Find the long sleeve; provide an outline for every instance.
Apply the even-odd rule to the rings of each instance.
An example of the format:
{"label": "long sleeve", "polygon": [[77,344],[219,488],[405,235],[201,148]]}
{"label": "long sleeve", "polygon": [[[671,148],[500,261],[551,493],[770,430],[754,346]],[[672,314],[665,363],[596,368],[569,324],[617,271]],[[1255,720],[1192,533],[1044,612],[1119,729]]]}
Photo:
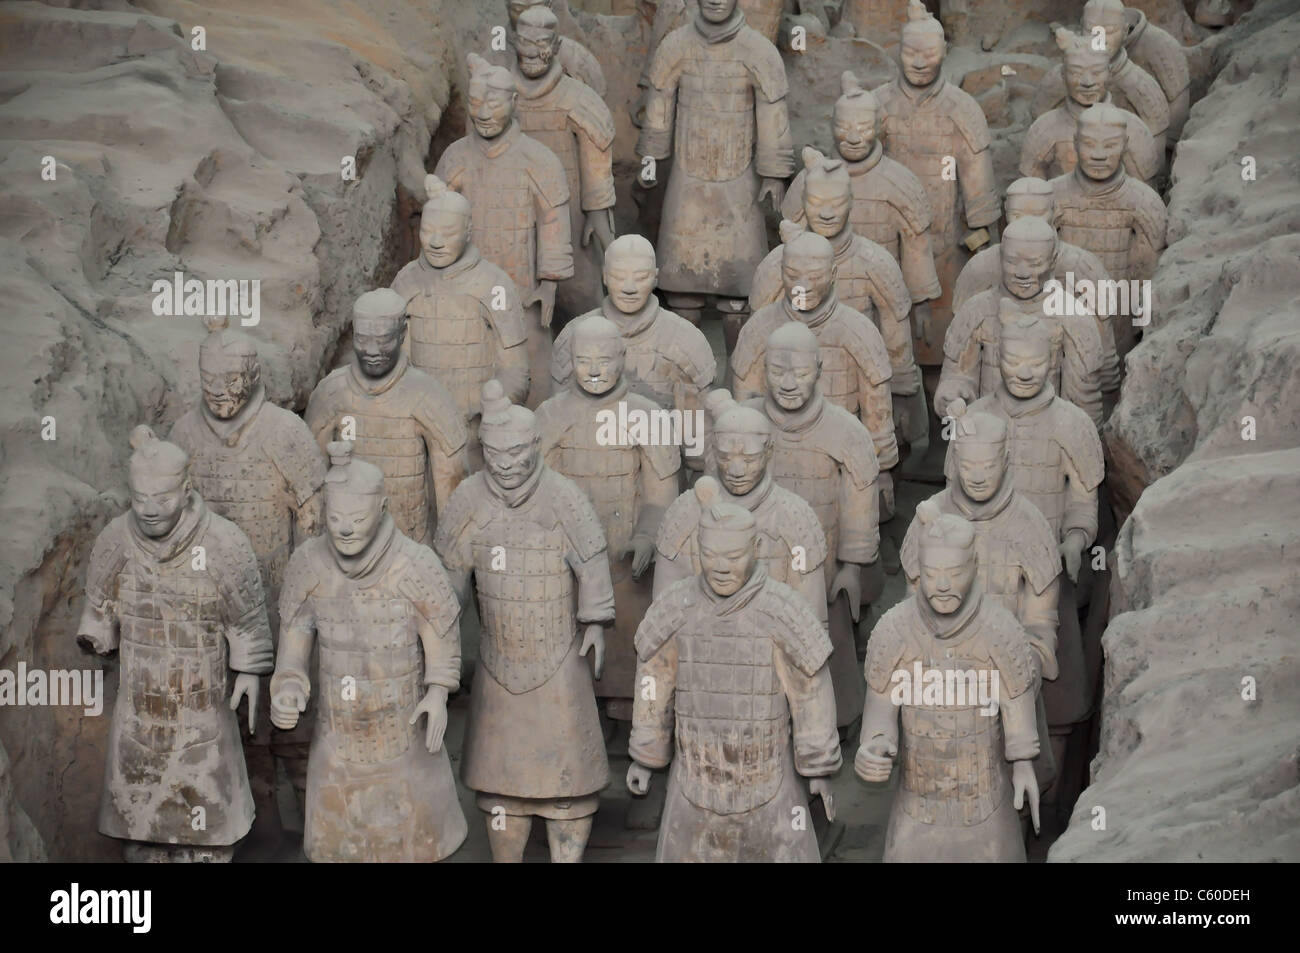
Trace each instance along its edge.
{"label": "long sleeve", "polygon": [[873,369],[858,365],[858,386],[859,418],[871,435],[880,469],[889,469],[898,463],[899,454],[894,426],[890,379],[879,379],[879,373],[873,373]]}
{"label": "long sleeve", "polygon": [[[646,94],[644,118],[636,148],[636,155],[659,160],[667,159],[672,153],[672,144],[675,120],[677,92],[677,77],[675,72],[662,88],[656,86],[653,82],[649,83]],[[649,72],[652,76],[659,72],[659,60],[663,50],[662,46],[655,56]]]}
{"label": "long sleeve", "polygon": [[1066,469],[1066,500],[1064,513],[1061,525],[1061,541],[1071,529],[1081,530],[1087,537],[1086,545],[1091,545],[1096,536],[1098,525],[1098,493],[1096,488],[1087,489],[1083,480],[1066,454],[1061,454],[1062,464]]}
{"label": "long sleeve", "polygon": [[870,295],[879,317],[879,330],[887,352],[892,375],[889,388],[894,395],[913,395],[920,386],[920,375],[915,363],[909,317],[912,301],[902,271],[889,255],[883,253],[880,267],[889,273],[876,276],[871,283]]}
{"label": "long sleeve", "polygon": [[671,762],[673,754],[675,691],[677,672],[677,648],[675,639],[670,639],[647,659],[638,659],[634,688],[632,724],[629,741],[629,756],[636,762],[649,768],[663,768]]}
{"label": "long sleeve", "polygon": [[1014,698],[1000,697],[999,711],[1004,733],[1005,755],[1007,761],[1030,761],[1039,754],[1040,748],[1035,707],[1038,693],[1036,684],[1033,689],[1023,692]]}
{"label": "long sleeve", "polygon": [[[675,557],[666,556],[661,548],[656,549],[652,591],[652,601],[671,585],[676,582],[690,577],[695,571],[692,559],[687,547],[683,546]],[[822,601],[825,601],[823,588]]]}
{"label": "long sleeve", "polygon": [[[119,647],[119,630],[115,609],[118,587],[118,576],[126,563],[124,548],[124,528],[118,520],[107,525],[94,542],[88,566],[85,593],[85,605],[77,630],[77,639],[86,639],[97,654],[107,655]],[[119,520],[132,518],[124,515]]]}
{"label": "long sleeve", "polygon": [[790,129],[787,106],[784,97],[772,103],[764,100],[760,89],[755,89],[755,110],[757,129],[756,159],[755,166],[759,176],[764,178],[787,179],[794,173],[795,165],[792,134]]}
{"label": "long sleeve", "polygon": [[529,389],[530,375],[526,342],[526,327],[523,310],[517,289],[511,281],[503,283],[506,307],[499,313],[491,311],[490,303],[484,303],[485,317],[492,334],[495,354],[494,359],[494,377],[501,382],[507,397],[515,404],[523,403]]}
{"label": "long sleeve", "polygon": [[957,152],[958,182],[964,202],[966,222],[971,230],[992,225],[997,222],[1001,214],[1001,204],[993,167],[991,148],[986,147],[973,152],[963,139]]}
{"label": "long sleeve", "polygon": [[824,628],[829,634],[829,613],[826,597],[828,584],[825,577],[825,567],[824,563],[807,572],[796,572],[790,578],[790,585],[807,603]]}
{"label": "long sleeve", "polygon": [[536,213],[536,280],[561,281],[574,275],[573,251],[568,202],[576,200],[572,196],[553,204],[540,194],[535,197]]}
{"label": "long sleeve", "polygon": [[944,343],[944,358],[934,400],[936,413],[941,419],[947,415],[948,403],[959,397],[965,400],[967,404],[973,403],[980,393],[980,343],[977,333],[977,322],[980,316],[976,307],[979,296],[971,299],[959,308],[947,332]]}
{"label": "long sleeve", "polygon": [[942,295],[942,288],[934,262],[933,249],[929,229],[915,231],[904,222],[899,233],[900,266],[913,303],[936,299]]}
{"label": "long sleeve", "polygon": [[841,469],[839,477],[838,526],[838,551],[836,555],[840,562],[864,565],[875,563],[879,554],[879,495],[874,478],[864,485],[858,486],[849,473]]}
{"label": "long sleeve", "polygon": [[299,602],[290,583],[283,592],[280,605],[281,625],[276,663],[270,686],[272,697],[291,685],[297,688],[307,697],[311,696],[310,662],[315,634],[315,621],[310,599]]}
{"label": "long sleeve", "polygon": [[607,550],[603,549],[589,559],[581,561],[576,552],[569,553],[569,564],[577,578],[577,621],[580,625],[601,624],[608,625],[614,621],[614,597]]}
{"label": "long sleeve", "polygon": [[443,687],[449,692],[454,692],[459,686],[461,663],[461,654],[459,634],[459,613],[452,615],[452,624],[437,632],[439,626],[421,618],[418,629],[424,658],[424,684]]}
{"label": "long sleeve", "polygon": [[899,739],[899,707],[895,705],[891,699],[888,691],[878,691],[868,684],[866,691],[860,736],[860,745],[866,747],[879,740],[886,750],[892,749],[897,750]]}
{"label": "long sleeve", "polygon": [[[602,147],[589,135],[580,128],[574,128],[578,149],[579,177],[581,192],[580,197],[571,196],[569,201],[580,200],[583,212],[612,208],[615,204],[615,186],[612,168],[612,139],[609,145]],[[612,118],[609,125],[612,131]]]}
{"label": "long sleeve", "polygon": [[633,539],[642,538],[653,542],[657,540],[661,523],[668,508],[677,497],[681,456],[676,447],[644,447],[642,451],[642,464],[640,469],[639,506]]}
{"label": "long sleeve", "polygon": [[455,490],[468,474],[468,464],[466,443],[463,439],[454,450],[447,445],[455,441],[452,435],[435,434],[422,427],[428,454],[430,470],[430,480],[434,497],[435,518],[440,517]]}
{"label": "long sleeve", "polygon": [[217,560],[217,583],[223,606],[223,620],[229,652],[229,668],[237,672],[260,675],[268,674],[274,669],[274,651],[260,572],[250,544],[242,533],[229,524],[232,534],[223,538],[214,528],[204,537]]}
{"label": "long sleeve", "polygon": [[1080,342],[1072,335],[1066,335],[1061,373],[1061,396],[1085,412],[1095,426],[1100,427],[1102,422],[1101,380],[1104,363],[1104,352],[1100,335],[1097,331],[1095,319],[1085,313],[1078,324],[1091,340]]}
{"label": "long sleeve", "polygon": [[1057,576],[1042,592],[1036,594],[1027,579],[1022,579],[1016,616],[1028,633],[1030,644],[1039,660],[1041,676],[1049,680],[1055,679],[1059,671],[1056,655],[1059,615],[1058,611],[1060,582]]}
{"label": "long sleeve", "polygon": [[805,777],[821,777],[833,774],[840,768],[842,761],[836,717],[835,696],[828,667],[824,664],[811,676],[806,675],[787,659],[783,650],[773,645],[774,668],[788,701],[792,719],[793,753],[796,772]]}

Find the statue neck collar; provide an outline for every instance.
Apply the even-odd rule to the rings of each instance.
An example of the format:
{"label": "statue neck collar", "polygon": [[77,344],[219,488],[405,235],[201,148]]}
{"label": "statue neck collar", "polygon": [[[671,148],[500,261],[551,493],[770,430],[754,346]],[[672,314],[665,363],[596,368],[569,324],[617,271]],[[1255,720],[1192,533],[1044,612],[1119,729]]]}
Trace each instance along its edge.
{"label": "statue neck collar", "polygon": [[996,398],[1001,408],[1011,417],[1015,418],[1034,413],[1052,403],[1056,396],[1054,388],[1050,378],[1045,383],[1039,393],[1029,398],[1019,398],[1010,393],[1004,382],[1000,382],[996,391]]}
{"label": "statue neck collar", "polygon": [[884,154],[882,145],[878,137],[873,143],[871,152],[861,160],[850,162],[845,160],[845,167],[851,176],[858,176],[866,173],[878,165]]}
{"label": "statue neck collar", "polygon": [[404,349],[399,355],[396,364],[387,374],[377,378],[367,376],[362,370],[358,360],[354,354],[349,366],[353,382],[365,393],[371,396],[377,396],[390,390],[402,377],[409,366],[409,359]]}
{"label": "statue neck collar", "polygon": [[694,23],[697,32],[711,45],[727,41],[735,37],[746,24],[745,13],[738,2],[730,16],[724,21],[720,23],[713,23],[705,19],[701,13],[697,13]]}
{"label": "statue neck collar", "polygon": [[486,468],[483,472],[485,484],[492,496],[505,506],[509,508],[515,508],[523,505],[534,495],[541,480],[546,465],[543,461],[539,460],[532,473],[520,486],[510,489],[500,486]]}
{"label": "statue neck collar", "polygon": [[1094,180],[1083,173],[1081,164],[1075,167],[1074,174],[1076,180],[1082,191],[1091,196],[1097,197],[1111,194],[1119,190],[1126,180],[1126,171],[1121,161],[1114,175],[1104,180]]}
{"label": "statue neck collar", "polygon": [[602,314],[618,327],[624,338],[633,337],[649,329],[658,315],[659,307],[657,299],[652,292],[643,308],[629,315],[619,311],[608,296],[603,299],[601,307]]}
{"label": "statue neck collar", "polygon": [[430,264],[422,250],[419,254],[418,260],[422,269],[439,278],[453,278],[475,267],[481,260],[481,254],[472,240],[467,242],[460,257],[453,263],[443,268],[439,268]]}
{"label": "statue neck collar", "polygon": [[[1088,108],[1080,104],[1074,100],[1067,94],[1065,102],[1065,107],[1067,112],[1077,123],[1083,111]],[[1113,105],[1111,92],[1108,90],[1103,99],[1099,100],[1098,105]]]}
{"label": "statue neck collar", "polygon": [[397,527],[390,513],[385,512],[374,537],[364,550],[354,556],[350,556],[340,553],[332,544],[328,547],[339,569],[350,579],[357,580],[377,572],[387,561],[397,535]]}
{"label": "statue neck collar", "polygon": [[816,308],[809,311],[798,311],[793,308],[787,294],[783,294],[782,305],[785,314],[790,321],[800,322],[811,328],[818,327],[827,321],[838,305],[834,284],[831,285],[823,299]]}
{"label": "statue neck collar", "polygon": [[712,590],[702,571],[698,577],[700,586],[702,591],[717,615],[732,615],[747,606],[761,591],[767,579],[765,568],[760,561],[756,561],[749,579],[734,593],[729,596],[720,596]]}
{"label": "statue neck collar", "polygon": [[469,132],[474,138],[481,151],[489,158],[496,158],[513,146],[522,134],[517,118],[512,118],[507,128],[494,138],[486,139],[479,135],[471,123]]}
{"label": "statue neck collar", "polygon": [[1014,479],[1009,467],[1003,473],[999,488],[992,498],[985,501],[976,501],[969,498],[961,487],[959,478],[951,482],[948,491],[949,499],[965,519],[972,521],[984,521],[996,517],[1010,504],[1014,490]]}
{"label": "statue neck collar", "polygon": [[900,70],[898,84],[903,93],[917,106],[927,102],[939,93],[946,82],[942,75],[937,76],[935,80],[926,86],[915,86],[909,82]]}
{"label": "statue neck collar", "polygon": [[774,483],[772,479],[769,466],[759,482],[749,493],[738,496],[731,493],[719,479],[719,484],[727,500],[754,513],[770,497]]}
{"label": "statue neck collar", "polygon": [[133,543],[152,561],[160,564],[168,562],[189,548],[192,542],[209,521],[207,506],[196,491],[191,489],[182,514],[177,523],[167,535],[159,538],[149,537],[140,530],[133,515],[127,521]]}
{"label": "statue neck collar", "polygon": [[765,399],[765,409],[770,419],[782,432],[804,432],[815,426],[820,420],[824,411],[824,396],[819,382],[814,388],[813,393],[806,404],[797,410],[788,411],[783,408],[769,395]]}
{"label": "statue neck collar", "polygon": [[983,595],[982,588],[977,579],[963,604],[955,613],[944,615],[934,611],[918,586],[915,598],[918,613],[928,632],[934,637],[945,641],[954,640],[966,629],[979,610]]}
{"label": "statue neck collar", "polygon": [[525,99],[534,99],[542,97],[553,90],[560,82],[564,74],[557,49],[548,68],[547,72],[536,78],[530,78],[524,75],[516,63],[513,71],[520,96]]}

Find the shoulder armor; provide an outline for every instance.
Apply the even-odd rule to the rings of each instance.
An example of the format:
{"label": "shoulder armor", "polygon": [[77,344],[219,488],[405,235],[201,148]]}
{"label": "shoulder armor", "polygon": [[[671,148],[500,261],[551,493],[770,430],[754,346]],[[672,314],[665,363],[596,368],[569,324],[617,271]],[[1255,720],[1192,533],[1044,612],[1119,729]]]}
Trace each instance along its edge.
{"label": "shoulder armor", "polygon": [[556,336],[551,349],[551,360],[550,371],[552,379],[556,382],[562,384],[568,380],[572,372],[572,361],[571,346],[572,328],[583,318],[600,313],[599,310],[592,310],[566,323]]}
{"label": "shoulder armor", "polygon": [[332,428],[335,422],[329,419],[335,413],[339,395],[345,391],[348,385],[347,376],[349,369],[345,366],[331,371],[317,384],[310,396],[303,417],[313,435],[318,435],[326,426]]}
{"label": "shoulder armor", "polygon": [[996,287],[996,277],[990,285],[989,278],[995,273],[993,269],[1000,269],[999,244],[994,244],[989,247],[982,249],[969,259],[960,271],[954,284],[952,298],[954,310],[958,309],[974,295],[991,287]]}
{"label": "shoulder armor", "polygon": [[1126,150],[1132,158],[1139,178],[1145,181],[1150,179],[1159,172],[1164,162],[1164,149],[1155,139],[1146,123],[1137,115],[1132,112],[1128,112],[1127,120],[1128,140]]}
{"label": "shoulder armor", "polygon": [[1066,316],[1061,319],[1062,330],[1065,338],[1069,340],[1080,359],[1084,368],[1094,371],[1101,367],[1104,357],[1104,347],[1096,319],[1090,312],[1076,301],[1074,306],[1075,314]]}
{"label": "shoulder armor", "polygon": [[409,384],[415,389],[416,398],[412,410],[412,417],[438,438],[444,453],[450,455],[455,453],[466,445],[468,436],[461,413],[452,396],[437,379],[413,366],[409,366],[406,372]]}
{"label": "shoulder armor", "polygon": [[194,438],[195,425],[199,420],[199,411],[196,405],[185,411],[173,425],[168,437],[168,441],[180,447],[193,457],[197,443]]}
{"label": "shoulder armor", "polygon": [[577,554],[584,563],[606,550],[607,545],[599,519],[594,508],[583,491],[573,481],[548,467],[542,478],[546,485],[538,487],[537,492],[545,493]]}
{"label": "shoulder armor", "polygon": [[1130,188],[1134,194],[1133,215],[1135,227],[1141,232],[1148,243],[1158,252],[1165,247],[1166,241],[1167,210],[1158,193],[1145,183],[1130,176]]}
{"label": "shoulder armor", "polygon": [[451,629],[460,613],[460,606],[441,562],[431,549],[402,536],[402,554],[405,558],[405,564],[397,588],[402,595],[411,601],[418,613],[440,634]]}
{"label": "shoulder armor", "polygon": [[1061,572],[1061,560],[1056,538],[1049,523],[1038,507],[1017,493],[1014,499],[1020,536],[1019,547],[1022,567],[1035,594],[1041,594]]}
{"label": "shoulder armor", "polygon": [[810,504],[797,494],[774,483],[772,490],[782,500],[785,519],[781,527],[783,539],[788,547],[803,546],[809,572],[824,565],[829,557],[827,541],[820,522]]}
{"label": "shoulder armor", "polygon": [[128,530],[126,522],[130,517],[129,511],[111,520],[100,533],[93,545],[87,570],[86,585],[87,598],[97,606],[116,598],[116,578],[128,561]]}
{"label": "shoulder armor", "polygon": [[273,416],[266,422],[273,425],[266,430],[270,437],[266,444],[266,451],[291,488],[296,502],[300,507],[323,487],[327,469],[326,461],[308,426],[296,414],[268,402],[261,412]]}
{"label": "shoulder armor", "polygon": [[1063,104],[1068,95],[1060,69],[1049,68],[1044,73],[1035,92],[1031,105],[1031,116],[1038,117]]}
{"label": "shoulder armor", "polygon": [[783,292],[781,265],[784,245],[778,245],[764,256],[756,268],[752,277],[749,298],[750,307],[755,312],[780,300]]}
{"label": "shoulder armor", "polygon": [[1058,108],[1042,114],[1034,120],[1024,135],[1017,168],[1022,176],[1036,175],[1038,166],[1050,156],[1058,140]]}
{"label": "shoulder armor", "polygon": [[469,162],[469,153],[470,143],[468,137],[463,137],[447,147],[442,154],[433,173],[440,178],[452,189],[459,190],[461,179]]}
{"label": "shoulder armor", "polygon": [[855,236],[855,251],[862,256],[876,290],[886,307],[877,306],[879,310],[885,313],[892,311],[898,319],[905,318],[912,308],[911,297],[899,264],[881,245],[863,236]]}
{"label": "shoulder armor", "polygon": [[654,54],[647,72],[647,77],[650,83],[655,89],[664,90],[675,82],[683,60],[686,56],[696,36],[696,30],[693,24],[689,22],[664,36]]}
{"label": "shoulder armor", "polygon": [[806,180],[806,170],[801,168],[794,177],[784,196],[780,210],[782,218],[789,221],[801,222],[806,218],[803,206],[804,190],[804,184]]}
{"label": "shoulder armor", "polygon": [[841,303],[838,307],[840,322],[855,357],[873,385],[878,385],[892,378],[892,369],[882,335],[870,318],[858,311]]}
{"label": "shoulder armor", "polygon": [[996,305],[998,290],[996,286],[973,295],[958,308],[944,338],[944,359],[956,361],[967,347],[972,336],[988,315],[997,313]]}
{"label": "shoulder armor", "polygon": [[832,646],[828,635],[811,607],[803,597],[787,585],[769,577],[756,601],[756,609],[773,621],[772,634],[774,640],[799,671],[810,678],[825,665],[832,651]]}
{"label": "shoulder armor", "polygon": [[698,502],[692,490],[687,490],[669,505],[661,522],[655,548],[668,559],[674,559],[681,553],[698,528],[700,515]]}
{"label": "shoulder armor", "polygon": [[866,681],[872,692],[883,693],[889,689],[893,673],[901,662],[907,643],[907,626],[922,624],[915,617],[914,598],[908,597],[886,612],[872,630],[868,643],[865,670]]}
{"label": "shoulder armor", "polygon": [[784,64],[776,47],[764,36],[747,25],[742,27],[734,42],[742,45],[745,65],[767,102],[773,103],[783,100],[788,94],[788,85]]}
{"label": "shoulder armor", "polygon": [[569,94],[569,118],[600,150],[608,149],[613,143],[615,132],[614,120],[608,107],[601,98],[590,86],[578,79],[569,76],[571,82],[567,83]]}
{"label": "shoulder armor", "polygon": [[638,658],[643,661],[652,657],[679,631],[686,626],[690,607],[695,600],[698,592],[698,580],[692,576],[678,581],[670,586],[653,601],[637,628],[634,637],[634,645]]}
{"label": "shoulder armor", "polygon": [[749,374],[765,352],[767,338],[781,323],[782,311],[780,301],[755,310],[742,327],[730,361],[734,374],[738,378]]}
{"label": "shoulder armor", "polygon": [[1000,687],[1005,689],[1008,697],[1015,698],[1034,688],[1038,680],[1036,664],[1027,632],[1011,612],[986,595],[983,599],[979,612],[988,640],[988,652],[999,673]]}
{"label": "shoulder armor", "polygon": [[321,558],[324,546],[330,545],[327,536],[323,534],[304,542],[294,550],[284,571],[279,598],[279,617],[286,626],[322,581]]}
{"label": "shoulder armor", "polygon": [[945,93],[948,97],[949,107],[948,117],[956,127],[972,152],[977,154],[991,147],[991,138],[987,120],[980,106],[972,96],[953,83],[945,81]]}
{"label": "shoulder armor", "polygon": [[419,273],[419,260],[415,259],[409,262],[401,268],[390,284],[390,289],[402,296],[408,303],[421,289],[417,277]]}
{"label": "shoulder armor", "polygon": [[[1060,248],[1059,258],[1066,266],[1061,270],[1072,271],[1078,276],[1084,277],[1095,282],[1109,277],[1102,261],[1092,252],[1079,246],[1062,241],[1058,244]],[[982,250],[979,254],[985,254]]]}
{"label": "shoulder armor", "polygon": [[210,521],[207,529],[195,543],[208,546],[208,572],[214,576],[217,586],[228,606],[236,607],[236,616],[241,616],[250,609],[261,604],[265,610],[265,597],[259,567],[252,546],[247,537],[237,525],[209,510],[208,514]]}
{"label": "shoulder armor", "polygon": [[559,158],[547,147],[535,139],[521,133],[519,143],[527,158],[526,172],[545,205],[552,209],[570,201],[567,175]]}
{"label": "shoulder armor", "polygon": [[1166,98],[1171,101],[1190,85],[1190,72],[1187,56],[1181,43],[1168,32],[1148,21],[1140,36],[1127,48],[1131,57],[1151,73],[1166,93]]}
{"label": "shoulder armor", "polygon": [[448,554],[476,524],[479,507],[484,498],[484,492],[482,484],[483,472],[479,471],[462,481],[452,493],[437,521],[434,548],[441,561],[446,564],[448,560]]}
{"label": "shoulder armor", "polygon": [[875,481],[879,473],[878,460],[870,433],[857,417],[840,407],[826,401],[824,413],[826,419],[831,425],[826,428],[829,445],[822,448],[840,462],[856,486],[863,487]]}
{"label": "shoulder armor", "polygon": [[[522,344],[527,340],[527,334],[519,292],[514,282],[502,268],[484,258],[473,270],[479,298],[484,304],[488,320],[501,342],[502,346],[507,348]],[[496,286],[504,287],[506,295],[506,307],[499,311],[490,305]]]}
{"label": "shoulder armor", "polygon": [[1130,58],[1124,79],[1123,92],[1135,113],[1147,124],[1153,135],[1164,136],[1167,132],[1170,119],[1169,102],[1159,84],[1154,77]]}
{"label": "shoulder armor", "polygon": [[707,388],[714,383],[717,371],[716,361],[707,339],[700,329],[673,312],[661,309],[655,322],[665,322],[667,333],[663,334],[661,340],[663,352],[683,369],[693,385],[702,389]]}
{"label": "shoulder armor", "polygon": [[603,99],[607,90],[604,76],[598,60],[583,44],[571,38],[561,36],[559,54],[564,70],[594,91],[597,96]]}
{"label": "shoulder armor", "polygon": [[534,411],[536,424],[540,439],[540,449],[544,460],[548,453],[572,427],[574,420],[564,412],[568,400],[569,392],[567,388],[553,394],[542,402]]}
{"label": "shoulder armor", "polygon": [[1058,397],[1055,404],[1060,420],[1060,425],[1054,428],[1053,436],[1070,461],[1084,488],[1090,491],[1097,489],[1104,478],[1105,470],[1104,452],[1096,427],[1087,413],[1065,399]]}
{"label": "shoulder armor", "polygon": [[928,194],[919,178],[903,164],[886,156],[882,156],[876,170],[891,187],[884,197],[902,215],[908,226],[915,234],[927,231],[932,223],[932,210]]}

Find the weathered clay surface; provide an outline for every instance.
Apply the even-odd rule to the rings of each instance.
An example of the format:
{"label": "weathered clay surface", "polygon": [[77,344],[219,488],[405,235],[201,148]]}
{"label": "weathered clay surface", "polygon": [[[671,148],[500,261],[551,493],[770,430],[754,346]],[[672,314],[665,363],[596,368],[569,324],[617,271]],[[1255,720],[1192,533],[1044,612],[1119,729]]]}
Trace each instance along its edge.
{"label": "weathered clay surface", "polygon": [[[1050,853],[1053,861],[1300,859],[1300,788],[1297,784],[1296,719],[1300,710],[1294,635],[1300,613],[1293,556],[1300,513],[1300,436],[1296,345],[1298,164],[1293,149],[1300,93],[1284,79],[1300,37],[1300,18],[1289,3],[1260,3],[1219,47],[1220,71],[1207,99],[1194,105],[1173,166],[1169,239],[1155,277],[1156,323],[1129,357],[1122,399],[1104,434],[1111,463],[1111,488],[1122,516],[1132,510],[1113,555],[1112,612],[1103,645],[1107,656],[1100,751],[1069,828]],[[1249,153],[1258,163],[1258,179],[1242,181],[1240,157]],[[1256,440],[1242,441],[1243,416],[1257,419]],[[1256,680],[1256,701],[1243,701],[1243,678]],[[1097,806],[1107,809],[1106,830],[1091,826]]]}

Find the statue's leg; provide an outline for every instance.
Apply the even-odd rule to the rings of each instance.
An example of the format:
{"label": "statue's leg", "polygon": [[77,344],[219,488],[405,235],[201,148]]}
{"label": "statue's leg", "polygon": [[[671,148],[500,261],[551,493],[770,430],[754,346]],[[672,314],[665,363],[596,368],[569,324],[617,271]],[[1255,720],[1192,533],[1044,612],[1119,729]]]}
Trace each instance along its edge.
{"label": "statue's leg", "polygon": [[554,863],[582,863],[583,856],[591,831],[595,814],[584,817],[572,819],[550,819],[546,821],[551,860]]}
{"label": "statue's leg", "polygon": [[703,309],[707,302],[707,297],[702,295],[685,294],[677,292],[664,292],[665,303],[668,309],[676,313],[697,327],[701,324]]}
{"label": "statue's leg", "polygon": [[253,850],[274,850],[278,848],[284,836],[277,795],[277,783],[276,760],[269,744],[245,738],[243,747],[250,789],[253,798],[255,812],[253,826],[243,846],[244,851]]}
{"label": "statue's leg", "polygon": [[494,863],[521,863],[533,822],[533,815],[509,815],[501,813],[487,813],[486,819],[490,849]]}
{"label": "statue's leg", "polygon": [[728,358],[733,353],[741,329],[749,316],[749,307],[746,299],[718,297],[716,306],[722,316],[724,340]]}
{"label": "statue's leg", "polygon": [[309,747],[309,743],[290,743],[272,746],[272,751],[278,761],[283,764],[294,793],[299,817],[305,819],[306,793]]}

